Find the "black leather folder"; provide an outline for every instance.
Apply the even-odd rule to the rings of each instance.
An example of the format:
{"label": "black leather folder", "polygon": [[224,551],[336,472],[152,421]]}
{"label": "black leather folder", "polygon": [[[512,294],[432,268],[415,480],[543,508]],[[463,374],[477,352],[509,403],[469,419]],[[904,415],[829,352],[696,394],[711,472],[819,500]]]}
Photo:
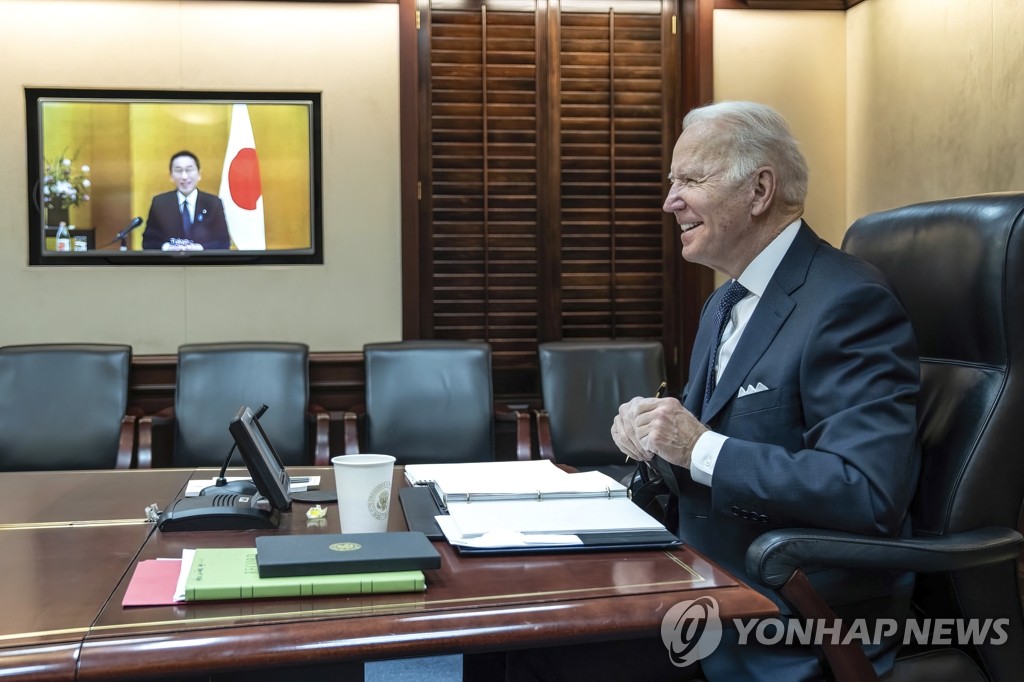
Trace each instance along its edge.
{"label": "black leather folder", "polygon": [[434,517],[443,513],[438,507],[433,495],[427,486],[409,486],[398,489],[402,508],[409,530],[421,532],[430,540],[444,540],[444,536]]}
{"label": "black leather folder", "polygon": [[440,555],[422,532],[393,532],[389,533],[369,533],[262,536],[256,538],[258,572],[261,578],[316,575],[385,572],[435,569],[440,567]]}
{"label": "black leather folder", "polygon": [[680,546],[684,544],[675,536],[667,531],[650,531],[599,533],[582,533],[578,536],[583,544],[576,545],[534,545],[511,547],[487,547],[483,548],[462,546],[454,547],[460,555],[544,554],[559,553],[574,553],[592,551],[621,551],[663,549]]}
{"label": "black leather folder", "polygon": [[[534,545],[511,547],[492,547],[480,548],[455,545],[456,551],[461,555],[541,554],[589,551],[622,551],[644,549],[659,549],[675,547],[683,543],[668,530],[652,530],[650,531],[594,533],[579,533],[581,545]],[[436,496],[427,485],[415,485],[398,489],[408,528],[425,534],[427,538],[443,540],[445,537],[434,517],[448,513],[439,507]]]}

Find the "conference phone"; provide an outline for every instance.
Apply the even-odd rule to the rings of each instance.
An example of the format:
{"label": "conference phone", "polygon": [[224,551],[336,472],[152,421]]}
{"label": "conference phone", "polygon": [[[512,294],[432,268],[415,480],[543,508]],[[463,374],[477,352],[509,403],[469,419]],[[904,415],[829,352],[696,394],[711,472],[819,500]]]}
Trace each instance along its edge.
{"label": "conference phone", "polygon": [[[291,503],[288,475],[280,458],[259,422],[259,418],[268,408],[264,405],[254,412],[243,404],[228,426],[235,442],[226,458],[216,485],[204,489],[198,497],[186,497],[177,500],[157,518],[157,526],[162,531],[187,531],[273,529],[279,526],[281,513],[290,509]],[[252,478],[252,482],[227,482],[224,475],[236,446]]]}
{"label": "conference phone", "polygon": [[160,515],[157,525],[161,531],[242,530],[255,529],[273,529],[278,527],[280,519],[280,511],[271,507],[269,501],[258,493],[249,495],[226,492],[209,494],[204,489],[203,496],[179,499]]}

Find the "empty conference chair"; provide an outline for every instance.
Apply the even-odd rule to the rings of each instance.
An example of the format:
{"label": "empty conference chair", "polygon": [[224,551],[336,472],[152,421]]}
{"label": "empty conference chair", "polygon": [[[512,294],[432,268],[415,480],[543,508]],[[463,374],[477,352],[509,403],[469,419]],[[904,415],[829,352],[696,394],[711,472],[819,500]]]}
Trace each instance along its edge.
{"label": "empty conference chair", "polygon": [[[269,409],[259,420],[285,465],[328,465],[329,414],[321,408],[309,405],[308,346],[299,343],[239,342],[182,345],[179,349],[174,407],[139,420],[139,467],[165,465],[185,467],[222,465],[234,441],[227,427],[241,406],[246,405],[255,410],[265,403]],[[158,447],[169,439],[159,431],[173,429],[173,444],[169,458]],[[241,460],[236,453],[232,462],[237,465]]]}
{"label": "empty conference chair", "polygon": [[347,417],[346,451],[355,452],[360,440],[354,430],[356,412],[363,412],[363,451],[395,455],[399,463],[491,461],[495,459],[495,419],[516,420],[517,458],[530,459],[529,413],[495,409],[493,400],[491,350],[487,343],[425,340],[389,343],[372,343],[364,346],[365,374],[365,405]]}
{"label": "empty conference chair", "polygon": [[659,341],[624,340],[602,341],[564,341],[543,343],[538,347],[543,406],[536,414],[539,452],[542,457],[582,470],[599,469],[619,481],[636,469],[636,462],[624,463],[624,456],[612,439],[610,429],[620,405],[637,396],[653,397],[666,376],[663,348]]}
{"label": "empty conference chair", "polygon": [[131,347],[126,345],[100,344],[43,344],[0,347],[0,470],[36,470],[126,468],[132,465],[136,416],[127,415]]}
{"label": "empty conference chair", "polygon": [[[827,608],[803,577],[804,568],[836,566],[918,571],[914,619],[988,619],[1005,621],[1006,642],[997,638],[959,648],[927,646],[903,653],[890,680],[1018,680],[1024,667],[1024,630],[1018,562],[1023,539],[1017,531],[1024,499],[1024,312],[1024,194],[993,194],[930,202],[872,214],[853,223],[844,241],[844,248],[881,268],[905,305],[919,341],[922,385],[918,409],[923,452],[921,477],[912,508],[915,538],[905,539],[870,537],[812,529],[774,531],[758,539],[747,552],[747,573],[776,588],[807,618],[829,618]],[[859,646],[825,649],[838,680],[870,679],[873,675]],[[955,626],[949,639],[956,641]]]}

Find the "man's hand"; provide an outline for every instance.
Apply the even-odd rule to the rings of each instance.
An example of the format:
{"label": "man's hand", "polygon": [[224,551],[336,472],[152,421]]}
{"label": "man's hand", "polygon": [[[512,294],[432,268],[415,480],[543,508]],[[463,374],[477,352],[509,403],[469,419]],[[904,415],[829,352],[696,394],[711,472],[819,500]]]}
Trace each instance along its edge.
{"label": "man's hand", "polygon": [[612,428],[613,438],[621,450],[634,459],[650,460],[655,454],[667,461],[683,468],[689,468],[694,445],[707,428],[702,424],[674,398],[636,398],[621,406]]}
{"label": "man's hand", "polygon": [[653,457],[652,453],[646,451],[640,443],[633,424],[632,416],[634,405],[639,401],[652,400],[640,397],[635,397],[630,402],[620,405],[619,411],[613,421],[611,432],[614,441],[621,451],[630,458],[642,461],[648,461]]}

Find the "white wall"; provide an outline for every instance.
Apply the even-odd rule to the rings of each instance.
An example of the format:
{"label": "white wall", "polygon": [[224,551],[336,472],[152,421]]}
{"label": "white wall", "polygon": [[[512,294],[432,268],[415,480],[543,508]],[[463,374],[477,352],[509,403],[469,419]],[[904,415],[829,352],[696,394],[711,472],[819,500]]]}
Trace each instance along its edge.
{"label": "white wall", "polygon": [[1024,191],[1024,39],[1024,3],[1019,0],[867,0],[844,12],[721,10],[714,11],[714,83],[716,99],[756,99],[776,107],[789,120],[811,164],[811,183],[806,215],[813,227],[830,242],[839,244],[847,226],[865,213],[917,202],[984,192]]}
{"label": "white wall", "polygon": [[838,246],[846,229],[846,151],[844,143],[846,128],[846,38],[844,12],[823,11],[715,10],[714,15],[714,97],[716,101],[751,100],[770,105],[787,119],[809,163],[810,179],[805,218],[821,237]]}
{"label": "white wall", "polygon": [[847,11],[848,117],[848,216],[852,219],[869,212],[916,202],[970,194],[1011,190],[1024,191],[1024,113],[1024,4],[1018,0],[869,0]]}
{"label": "white wall", "polygon": [[[279,340],[307,342],[313,350],[359,350],[364,342],[401,338],[401,273],[400,266],[398,5],[388,4],[233,2],[0,0],[0,156],[3,182],[0,191],[0,344],[67,341],[130,343],[138,354],[173,353],[181,343],[228,340]],[[302,90],[322,92],[325,263],[321,266],[29,267],[24,92],[23,87],[50,87],[251,90]]]}

